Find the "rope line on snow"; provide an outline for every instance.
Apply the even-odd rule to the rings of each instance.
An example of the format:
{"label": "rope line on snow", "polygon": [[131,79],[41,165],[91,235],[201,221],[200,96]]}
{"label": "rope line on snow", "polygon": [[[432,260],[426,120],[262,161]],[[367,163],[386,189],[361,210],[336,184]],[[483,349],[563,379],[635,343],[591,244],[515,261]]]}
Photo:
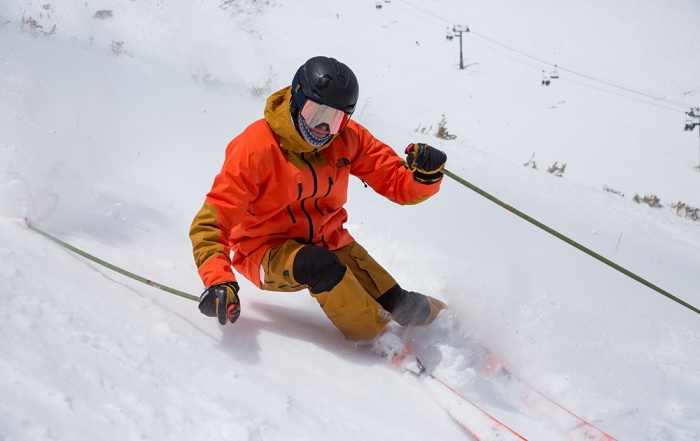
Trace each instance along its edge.
{"label": "rope line on snow", "polygon": [[[691,310],[700,314],[700,310],[630,271],[562,234],[498,199],[490,194],[453,173],[443,168],[442,172],[447,176],[516,215],[574,247],[627,276]],[[29,219],[25,218],[25,222],[28,228],[63,247],[89,260],[132,279],[167,292],[195,301],[200,301],[199,297],[169,287],[137,275],[107,262],[81,250],[49,234],[32,225]]]}
{"label": "rope line on snow", "polygon": [[177,290],[142,277],[118,267],[85,252],[33,226],[29,220],[25,217],[25,223],[29,229],[36,232],[50,240],[67,249],[89,260],[132,279],[167,292],[195,301],[200,301],[199,297]]}
{"label": "rope line on snow", "polygon": [[700,310],[630,271],[562,234],[531,217],[525,214],[465,180],[451,172],[443,168],[441,171],[446,175],[454,180],[509,211],[545,231],[616,270],[638,282],[652,289],[685,307],[699,314]]}

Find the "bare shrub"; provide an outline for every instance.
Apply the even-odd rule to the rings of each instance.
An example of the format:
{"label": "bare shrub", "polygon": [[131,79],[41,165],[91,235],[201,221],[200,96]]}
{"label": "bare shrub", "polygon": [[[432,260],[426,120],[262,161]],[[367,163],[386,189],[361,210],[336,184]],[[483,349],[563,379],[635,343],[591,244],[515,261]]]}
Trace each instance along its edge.
{"label": "bare shrub", "polygon": [[622,194],[621,193],[621,192],[608,187],[605,185],[604,184],[603,189],[604,191],[619,195],[623,197],[626,195]]}
{"label": "bare shrub", "polygon": [[664,206],[660,204],[660,199],[655,195],[649,195],[645,196],[642,198],[637,194],[635,194],[634,199],[633,197],[634,202],[638,203],[638,204],[643,202],[653,208],[661,208]]}
{"label": "bare shrub", "polygon": [[672,204],[671,207],[675,209],[678,216],[684,217],[690,219],[694,221],[700,221],[700,209],[688,205],[680,201],[675,204]]}
{"label": "bare shrub", "polygon": [[535,155],[535,153],[533,153],[532,156],[529,161],[523,164],[523,166],[530,167],[534,169],[538,169],[537,165],[534,159]]}
{"label": "bare shrub", "polygon": [[113,11],[111,10],[97,10],[93,16],[93,19],[105,19],[113,17]]}
{"label": "bare shrub", "polygon": [[112,55],[117,56],[122,55],[126,55],[130,57],[134,57],[132,53],[124,50],[123,48],[124,42],[116,42],[112,39],[110,47]]}
{"label": "bare shrub", "polygon": [[42,26],[34,19],[31,16],[27,18],[23,14],[21,28],[29,33],[34,36],[48,36],[56,34],[57,27],[55,24],[50,31],[44,31]]}
{"label": "bare shrub", "polygon": [[426,133],[430,133],[430,132],[432,129],[432,124],[430,127],[424,126],[423,127],[421,123],[420,122],[416,129],[414,129],[414,132]]}
{"label": "bare shrub", "polygon": [[261,11],[275,2],[272,0],[221,0],[219,7],[224,10],[230,10],[234,13],[251,13],[257,11]]}
{"label": "bare shrub", "polygon": [[443,113],[442,118],[438,124],[437,132],[436,132],[435,136],[442,139],[449,140],[455,139],[457,136],[449,133],[446,127],[446,119],[444,114]]}
{"label": "bare shrub", "polygon": [[558,177],[563,177],[567,164],[563,164],[562,166],[558,166],[558,161],[557,160],[552,166],[547,169],[548,172]]}
{"label": "bare shrub", "polygon": [[191,75],[191,77],[195,84],[201,84],[210,90],[218,89],[231,86],[231,84],[227,82],[224,82],[217,78],[213,77],[206,67],[202,67],[199,72],[196,72]]}

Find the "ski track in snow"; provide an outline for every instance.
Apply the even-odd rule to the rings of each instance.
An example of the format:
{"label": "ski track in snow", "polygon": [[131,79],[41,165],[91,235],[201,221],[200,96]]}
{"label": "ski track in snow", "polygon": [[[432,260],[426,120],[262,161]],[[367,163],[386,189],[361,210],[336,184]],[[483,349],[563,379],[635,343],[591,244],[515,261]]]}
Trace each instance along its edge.
{"label": "ski track in snow", "polygon": [[[472,35],[464,35],[467,70],[457,70],[458,41],[446,42],[444,17],[523,51],[600,78],[697,106],[700,41],[691,37],[700,24],[700,7],[693,1],[651,2],[490,2],[442,0],[420,6],[435,16],[397,0],[382,6],[318,2],[240,1],[226,10],[216,2],[175,5],[113,0],[99,4],[45,4],[8,1],[0,5],[0,397],[0,440],[147,439],[313,440],[416,439],[470,439],[431,399],[419,381],[393,372],[361,348],[346,342],[307,293],[264,293],[242,280],[243,315],[234,326],[222,327],[197,311],[196,304],[127,279],[76,256],[25,228],[23,217],[81,249],[152,280],[198,295],[202,288],[193,265],[187,231],[222,161],[226,143],[261,115],[266,95],[288,84],[296,67],[311,55],[335,56],[355,70],[362,87],[355,119],[400,152],[408,142],[425,141],[448,152],[448,169],[520,210],[698,307],[700,224],[676,215],[670,204],[680,201],[700,208],[697,132],[682,132],[685,108],[652,100],[562,72],[548,88],[538,82],[546,65]],[[531,439],[556,438],[549,428],[509,402],[473,369],[480,345],[488,346],[515,375],[560,404],[620,440],[697,440],[700,426],[700,318],[693,313],[572,248],[447,178],[439,194],[416,207],[396,207],[353,179],[350,184],[348,229],[406,288],[432,294],[448,302],[452,310],[429,327],[403,330],[402,336],[434,374]],[[434,126],[444,113],[454,141],[442,141],[416,128]],[[634,194],[659,196],[664,207],[655,209],[632,201]],[[568,166],[562,179],[545,172],[555,161]],[[113,11],[111,18],[94,18],[97,9]],[[23,19],[34,18],[43,28],[32,30]],[[534,152],[538,168],[522,167]],[[604,184],[626,196],[602,191]],[[56,24],[56,35],[42,36]]]}

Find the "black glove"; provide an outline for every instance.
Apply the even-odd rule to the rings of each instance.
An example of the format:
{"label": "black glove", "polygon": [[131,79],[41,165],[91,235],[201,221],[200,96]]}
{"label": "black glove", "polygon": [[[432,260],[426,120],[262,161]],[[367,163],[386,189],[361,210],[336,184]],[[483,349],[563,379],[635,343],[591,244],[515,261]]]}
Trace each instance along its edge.
{"label": "black glove", "polygon": [[239,296],[238,298],[239,285],[235,282],[227,282],[208,287],[202,294],[200,298],[199,309],[202,313],[210,317],[217,317],[220,324],[225,325],[228,319],[232,324],[238,319],[241,310]]}
{"label": "black glove", "polygon": [[407,156],[406,160],[409,168],[413,173],[415,180],[422,183],[429,184],[436,183],[441,179],[443,174],[440,170],[444,167],[447,159],[446,154],[440,150],[423,143],[414,143],[408,145],[405,151]]}

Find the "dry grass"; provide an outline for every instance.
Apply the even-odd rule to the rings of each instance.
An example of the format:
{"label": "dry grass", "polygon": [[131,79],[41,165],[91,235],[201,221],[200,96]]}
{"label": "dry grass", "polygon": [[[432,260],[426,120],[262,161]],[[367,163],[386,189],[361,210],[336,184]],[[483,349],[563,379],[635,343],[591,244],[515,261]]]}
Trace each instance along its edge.
{"label": "dry grass", "polygon": [[56,24],[48,31],[44,31],[42,26],[34,19],[30,16],[25,18],[23,14],[21,28],[26,31],[30,34],[34,36],[46,36],[55,35],[57,28]]}
{"label": "dry grass", "polygon": [[534,169],[538,169],[537,165],[534,159],[535,157],[535,153],[533,153],[532,156],[529,161],[523,164],[523,166],[530,167]]}
{"label": "dry grass", "polygon": [[97,10],[93,16],[94,19],[105,19],[113,17],[113,11],[111,10]]}
{"label": "dry grass", "polygon": [[563,177],[567,164],[563,164],[562,166],[558,166],[558,161],[546,170],[550,173],[553,174],[558,177]]}
{"label": "dry grass", "polygon": [[132,53],[124,50],[123,48],[124,42],[115,42],[113,39],[110,46],[111,52],[111,54],[115,56],[124,55],[131,57],[133,57]]}
{"label": "dry grass", "polygon": [[700,221],[700,209],[688,205],[680,201],[675,204],[672,204],[671,207],[675,209],[678,216],[684,217],[690,219],[694,221]]}
{"label": "dry grass", "polygon": [[418,127],[413,131],[415,132],[426,133],[430,133],[430,132],[432,129],[432,124],[430,127],[424,126],[423,127],[421,123],[419,123]]}
{"label": "dry grass", "polygon": [[603,189],[604,191],[619,195],[622,197],[626,196],[625,195],[621,193],[621,192],[608,187],[605,185],[604,184]]}
{"label": "dry grass", "polygon": [[649,195],[645,196],[642,198],[637,194],[636,193],[633,199],[635,203],[645,203],[651,207],[654,208],[662,208],[663,206],[664,205],[660,204],[660,199],[655,195]]}

